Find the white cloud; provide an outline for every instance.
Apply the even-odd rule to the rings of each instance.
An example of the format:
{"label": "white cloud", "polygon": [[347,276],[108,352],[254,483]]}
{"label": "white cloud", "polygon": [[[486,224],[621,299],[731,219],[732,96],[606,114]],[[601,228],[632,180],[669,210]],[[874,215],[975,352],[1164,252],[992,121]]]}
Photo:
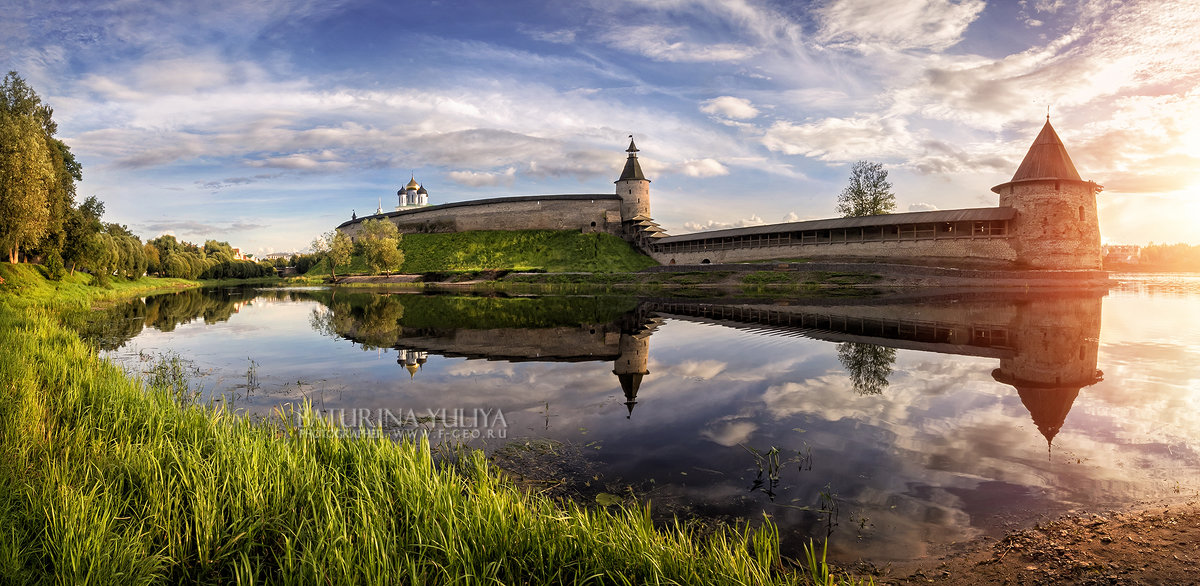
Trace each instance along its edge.
{"label": "white cloud", "polygon": [[510,167],[501,172],[454,171],[447,173],[447,177],[454,182],[464,185],[474,187],[504,185],[512,185],[516,174],[516,168]]}
{"label": "white cloud", "polygon": [[817,9],[816,13],[820,20],[818,39],[822,42],[866,52],[873,52],[881,49],[898,50],[917,48],[944,49],[958,43],[968,27],[985,8],[983,0],[833,0]]}
{"label": "white cloud", "polygon": [[700,110],[708,114],[738,120],[745,120],[754,118],[758,116],[759,110],[753,106],[750,100],[731,96],[722,96],[705,101],[701,104]]}
{"label": "white cloud", "polygon": [[762,138],[762,144],[771,151],[804,155],[826,161],[846,161],[866,159],[903,157],[912,151],[916,141],[910,134],[903,119],[873,115],[852,118],[827,118],[814,122],[798,124],[779,120],[769,128]]}
{"label": "white cloud", "polygon": [[680,27],[670,27],[655,25],[640,25],[634,26],[616,27],[606,33],[604,38],[610,45],[625,51],[639,54],[658,61],[671,62],[694,63],[740,62],[759,54],[760,50],[752,46],[733,43],[709,43],[684,39],[688,31]]}
{"label": "white cloud", "polygon": [[913,212],[934,211],[938,209],[935,205],[929,203],[919,202],[909,204],[908,211]]}
{"label": "white cloud", "polygon": [[709,158],[684,161],[680,166],[680,172],[688,176],[701,178],[728,175],[730,170],[717,160]]}
{"label": "white cloud", "polygon": [[571,29],[547,30],[542,30],[525,27],[519,27],[519,30],[531,38],[541,41],[559,44],[568,44],[576,41],[577,32]]}
{"label": "white cloud", "polygon": [[751,215],[750,217],[736,220],[732,222],[724,222],[716,220],[709,220],[705,223],[687,222],[683,224],[684,229],[689,232],[735,228],[762,225],[766,222],[757,215]]}

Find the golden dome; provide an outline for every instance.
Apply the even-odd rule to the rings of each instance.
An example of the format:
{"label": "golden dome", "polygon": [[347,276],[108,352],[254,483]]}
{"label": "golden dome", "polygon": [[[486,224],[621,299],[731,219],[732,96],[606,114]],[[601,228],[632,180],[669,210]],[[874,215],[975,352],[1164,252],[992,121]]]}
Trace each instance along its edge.
{"label": "golden dome", "polygon": [[420,186],[415,180],[414,176],[410,181],[405,187],[405,190],[416,190],[420,188]]}

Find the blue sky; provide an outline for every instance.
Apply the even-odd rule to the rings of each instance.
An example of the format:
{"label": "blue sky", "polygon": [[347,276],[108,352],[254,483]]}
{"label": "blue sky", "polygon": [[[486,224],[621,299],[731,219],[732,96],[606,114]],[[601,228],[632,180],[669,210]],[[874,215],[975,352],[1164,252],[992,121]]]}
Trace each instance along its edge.
{"label": "blue sky", "polygon": [[17,70],[53,107],[63,137],[85,167],[79,198],[94,194],[107,203],[107,219],[127,224],[145,239],[167,232],[192,242],[214,237],[258,254],[298,250],[351,215],[396,206],[395,193],[414,173],[436,203],[505,195],[610,192],[622,166],[629,133],[636,135],[643,167],[652,181],[652,216],[671,233],[831,216],[854,160],[882,161],[890,172],[900,211],[996,205],[989,188],[1010,178],[1051,108],[1053,122],[1083,176],[1107,187],[1099,197],[1103,238],[1115,243],[1200,242],[1200,88],[1200,6],[1191,0],[1131,1],[833,0],[802,2],[744,0],[415,2],[282,0],[258,2],[0,0],[0,59],[5,70]]}

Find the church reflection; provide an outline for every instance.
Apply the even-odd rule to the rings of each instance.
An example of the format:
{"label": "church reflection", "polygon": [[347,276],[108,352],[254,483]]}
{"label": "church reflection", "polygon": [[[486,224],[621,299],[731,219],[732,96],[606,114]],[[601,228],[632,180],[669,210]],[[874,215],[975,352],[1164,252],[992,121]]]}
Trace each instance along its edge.
{"label": "church reflection", "polygon": [[631,418],[643,383],[653,379],[648,368],[650,339],[661,323],[668,319],[714,324],[780,336],[796,336],[838,343],[838,356],[856,393],[884,395],[897,349],[993,358],[1000,362],[991,377],[1014,388],[1048,445],[1061,428],[1080,390],[1102,379],[1097,363],[1102,296],[1094,293],[1072,295],[1043,293],[1036,295],[955,295],[921,299],[815,300],[723,302],[700,302],[693,300],[645,300],[625,305],[595,302],[577,315],[562,307],[540,308],[538,300],[484,300],[489,323],[460,319],[461,302],[413,295],[373,296],[364,304],[345,296],[323,301],[331,310],[324,319],[325,327],[338,335],[369,347],[397,349],[397,362],[413,379],[431,355],[516,362],[609,362],[625,399],[626,417]]}

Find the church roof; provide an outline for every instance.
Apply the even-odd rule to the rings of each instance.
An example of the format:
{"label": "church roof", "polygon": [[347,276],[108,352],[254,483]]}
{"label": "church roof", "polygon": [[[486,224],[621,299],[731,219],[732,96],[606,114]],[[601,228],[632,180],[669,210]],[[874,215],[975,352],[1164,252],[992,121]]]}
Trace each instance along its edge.
{"label": "church roof", "polygon": [[413,191],[421,187],[415,180],[415,175],[405,187],[406,190],[412,189]]}
{"label": "church roof", "polygon": [[1064,180],[1083,181],[1068,154],[1063,143],[1047,119],[1046,123],[1037,137],[1010,182],[1030,180]]}
{"label": "church roof", "polygon": [[418,195],[419,194],[428,194],[428,191],[422,186],[420,186],[417,190]]}

